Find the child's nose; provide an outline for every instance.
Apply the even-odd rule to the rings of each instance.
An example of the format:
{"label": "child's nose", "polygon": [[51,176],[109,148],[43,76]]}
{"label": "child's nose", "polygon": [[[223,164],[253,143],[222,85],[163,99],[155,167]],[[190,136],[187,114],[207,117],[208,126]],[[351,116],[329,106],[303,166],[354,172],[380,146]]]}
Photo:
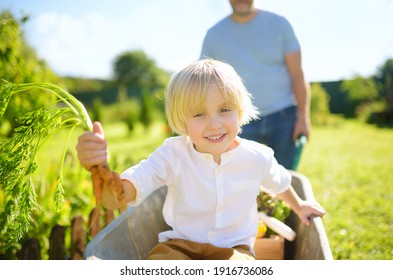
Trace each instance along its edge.
{"label": "child's nose", "polygon": [[221,127],[221,122],[219,116],[215,115],[213,116],[211,116],[210,119],[209,125],[209,129],[216,129]]}

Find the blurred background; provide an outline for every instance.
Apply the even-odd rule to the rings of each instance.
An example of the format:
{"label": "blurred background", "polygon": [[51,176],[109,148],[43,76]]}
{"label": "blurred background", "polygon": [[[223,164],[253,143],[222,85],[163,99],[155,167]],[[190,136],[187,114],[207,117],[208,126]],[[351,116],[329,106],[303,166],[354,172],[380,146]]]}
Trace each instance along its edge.
{"label": "blurred background", "polygon": [[[57,84],[71,93],[84,104],[93,120],[100,120],[104,125],[110,147],[112,168],[120,172],[145,157],[169,135],[162,106],[163,91],[172,73],[199,58],[204,35],[212,25],[230,13],[229,1],[221,0],[152,0],[138,1],[116,0],[55,1],[45,0],[0,0],[0,78],[14,83],[47,82]],[[393,0],[308,1],[304,0],[255,0],[256,7],[284,15],[292,24],[301,44],[304,72],[312,87],[311,115],[313,127],[312,135],[305,147],[298,170],[311,180],[316,198],[329,211],[323,221],[335,259],[393,259],[393,29]],[[8,245],[6,233],[0,236],[0,255],[4,258],[22,258],[20,252],[24,243],[37,238],[41,259],[49,259],[49,238],[54,227],[62,226],[65,237],[65,258],[71,258],[71,227],[74,217],[82,217],[87,241],[92,237],[88,230],[89,214],[94,205],[89,174],[79,166],[74,149],[79,130],[72,138],[68,147],[64,179],[65,197],[61,210],[54,208],[53,196],[58,172],[59,147],[64,146],[65,134],[60,134],[49,142],[40,162],[40,174],[35,185],[40,208],[33,213],[35,224],[29,225],[29,232],[19,241]],[[13,97],[0,123],[1,140],[11,137],[20,116],[49,102],[47,96],[28,93]],[[6,208],[7,199],[0,187],[0,213]],[[0,222],[0,232],[6,232],[4,217]]]}

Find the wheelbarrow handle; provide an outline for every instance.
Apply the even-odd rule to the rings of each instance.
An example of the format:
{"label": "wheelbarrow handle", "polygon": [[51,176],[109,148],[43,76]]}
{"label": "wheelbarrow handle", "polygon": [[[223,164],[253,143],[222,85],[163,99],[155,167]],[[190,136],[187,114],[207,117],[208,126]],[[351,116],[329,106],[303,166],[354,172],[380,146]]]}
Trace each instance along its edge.
{"label": "wheelbarrow handle", "polygon": [[296,146],[297,148],[301,146],[303,146],[307,143],[308,137],[303,134],[299,134],[299,136],[297,138],[296,142]]}
{"label": "wheelbarrow handle", "polygon": [[303,134],[299,134],[295,143],[295,154],[292,166],[291,165],[291,170],[292,170],[296,171],[298,166],[304,145],[306,144],[308,139],[306,138],[308,137]]}

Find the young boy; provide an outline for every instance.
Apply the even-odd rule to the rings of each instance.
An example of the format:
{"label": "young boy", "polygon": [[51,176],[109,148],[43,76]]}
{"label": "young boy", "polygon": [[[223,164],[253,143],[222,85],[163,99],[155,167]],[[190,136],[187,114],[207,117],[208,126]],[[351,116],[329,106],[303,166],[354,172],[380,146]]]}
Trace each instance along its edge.
{"label": "young boy", "polygon": [[[278,164],[271,149],[259,143],[240,138],[238,134],[242,126],[251,120],[257,118],[258,112],[252,104],[250,96],[239,77],[232,67],[222,62],[208,59],[197,61],[175,74],[172,78],[165,93],[165,109],[170,128],[180,136],[170,137],[145,160],[123,172],[120,176],[126,202],[131,206],[137,206],[154,190],[164,185],[169,186],[163,209],[164,219],[172,229],[159,234],[159,243],[149,255],[148,259],[253,259],[253,249],[258,223],[256,199],[262,185],[264,189],[286,201],[305,224],[309,224],[308,218],[312,215],[324,216],[325,210],[316,202],[308,202],[300,199],[291,186],[291,177],[289,172]],[[77,148],[80,162],[87,170],[96,165],[107,164],[107,145],[101,125],[97,121],[94,125],[94,132],[86,132],[79,138]],[[120,204],[116,197],[104,186],[102,204],[109,209],[119,208]]]}

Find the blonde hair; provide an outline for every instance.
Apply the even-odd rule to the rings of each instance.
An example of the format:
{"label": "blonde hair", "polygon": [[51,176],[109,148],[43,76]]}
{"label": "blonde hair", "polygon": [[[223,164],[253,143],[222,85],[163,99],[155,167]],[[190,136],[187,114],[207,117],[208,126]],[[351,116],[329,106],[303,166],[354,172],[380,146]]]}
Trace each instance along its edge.
{"label": "blonde hair", "polygon": [[240,122],[240,127],[248,123],[252,120],[258,118],[258,111],[252,103],[250,94],[246,89],[241,79],[232,67],[226,63],[211,59],[205,59],[196,61],[173,75],[165,91],[165,110],[169,125],[172,131],[180,135],[187,135],[187,128],[186,126],[187,120],[193,112],[197,111],[203,107],[206,101],[207,91],[208,87],[212,85],[216,86],[226,99],[228,103],[233,105],[238,111]]}

